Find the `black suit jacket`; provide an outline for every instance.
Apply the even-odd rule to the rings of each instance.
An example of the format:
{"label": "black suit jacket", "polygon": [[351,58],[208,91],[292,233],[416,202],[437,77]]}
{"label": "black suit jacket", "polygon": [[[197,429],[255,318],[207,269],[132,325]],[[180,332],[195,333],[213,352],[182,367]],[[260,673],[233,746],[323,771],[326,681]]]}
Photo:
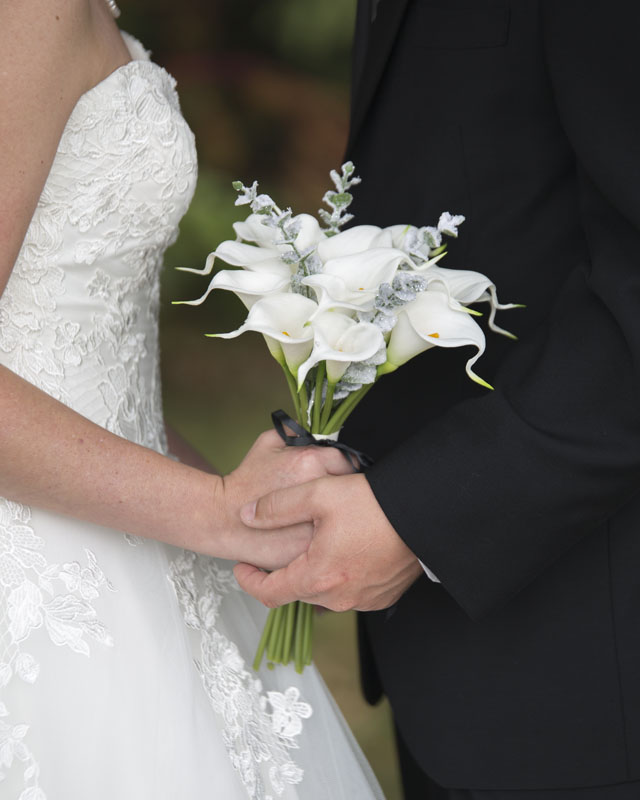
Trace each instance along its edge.
{"label": "black suit jacket", "polygon": [[369,698],[376,699],[379,679],[391,701],[401,733],[422,768],[443,786],[516,789],[599,785],[640,778],[640,162],[640,2],[626,0],[381,0],[373,25],[364,24],[370,11],[360,2],[350,153],[363,180],[354,203],[357,223],[433,225],[443,209],[468,216],[443,265],[483,271],[496,282],[502,300],[526,303],[528,309],[503,313],[498,321],[521,336],[517,344],[490,334],[487,352],[474,368],[497,389],[489,393],[467,380],[463,365],[471,352],[432,349],[381,381],[352,416],[343,437],[378,458],[367,477],[387,517],[414,552],[441,578],[442,587],[421,576],[391,612],[365,614],[364,675]]}

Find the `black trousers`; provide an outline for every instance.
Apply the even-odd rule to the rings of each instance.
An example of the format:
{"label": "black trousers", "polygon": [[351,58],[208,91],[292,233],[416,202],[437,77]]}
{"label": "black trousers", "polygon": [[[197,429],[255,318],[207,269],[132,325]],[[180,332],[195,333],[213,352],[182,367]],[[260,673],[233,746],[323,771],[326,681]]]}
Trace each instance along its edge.
{"label": "black trousers", "polygon": [[640,782],[635,782],[596,787],[567,789],[526,790],[520,791],[449,789],[441,787],[431,780],[421,769],[408,751],[401,738],[396,732],[398,750],[405,800],[640,800]]}

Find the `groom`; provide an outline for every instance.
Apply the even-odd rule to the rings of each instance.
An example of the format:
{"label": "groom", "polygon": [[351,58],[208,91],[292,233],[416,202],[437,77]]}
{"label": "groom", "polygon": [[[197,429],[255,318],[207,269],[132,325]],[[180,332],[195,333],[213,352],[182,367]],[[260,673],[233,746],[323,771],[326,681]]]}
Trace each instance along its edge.
{"label": "groom", "polygon": [[[497,388],[489,393],[467,380],[463,367],[468,353],[434,348],[379,382],[353,416],[342,438],[377,458],[368,474],[328,478],[266,497],[245,512],[248,523],[263,528],[311,519],[316,531],[307,555],[269,576],[243,564],[236,568],[241,585],[269,606],[301,598],[335,609],[360,608],[363,682],[370,701],[387,694],[395,713],[407,797],[427,800],[627,800],[640,798],[640,285],[640,2],[629,0],[360,0],[355,45],[354,91],[349,152],[363,181],[354,204],[358,222],[385,226],[395,223],[432,224],[443,209],[468,217],[446,260],[446,267],[475,269],[492,277],[505,300],[528,305],[507,320],[520,336],[518,344],[494,337],[476,369]],[[425,575],[418,558],[440,582]]]}

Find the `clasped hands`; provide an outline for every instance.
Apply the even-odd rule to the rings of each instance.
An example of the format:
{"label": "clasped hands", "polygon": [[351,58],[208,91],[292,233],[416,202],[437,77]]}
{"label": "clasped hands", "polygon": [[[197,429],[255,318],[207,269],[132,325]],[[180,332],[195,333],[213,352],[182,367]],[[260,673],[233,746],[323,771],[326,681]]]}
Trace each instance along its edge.
{"label": "clasped hands", "polygon": [[[343,454],[332,448],[284,448],[276,432],[267,432],[260,437],[239,468],[227,480],[237,480],[240,472],[255,488],[255,458],[262,450],[275,452],[280,460],[277,466],[270,464],[272,471],[263,485],[271,484],[258,499],[240,506],[238,512],[246,529],[252,528],[261,535],[250,538],[252,553],[241,558],[234,571],[240,586],[268,607],[276,607],[299,599],[337,611],[382,609],[393,605],[423,572],[417,558],[396,533],[380,507],[364,475],[354,474]],[[242,486],[244,497],[249,486]],[[273,569],[268,573],[259,567]]]}

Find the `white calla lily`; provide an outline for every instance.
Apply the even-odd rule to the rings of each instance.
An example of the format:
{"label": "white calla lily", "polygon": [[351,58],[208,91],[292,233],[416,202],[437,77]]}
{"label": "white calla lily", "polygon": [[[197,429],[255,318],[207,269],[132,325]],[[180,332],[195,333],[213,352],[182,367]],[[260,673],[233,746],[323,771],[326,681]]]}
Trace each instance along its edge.
{"label": "white calla lily", "polygon": [[[227,290],[235,293],[248,310],[261,298],[276,293],[286,292],[290,284],[290,279],[271,272],[256,272],[240,270],[221,270],[214,277],[209,286],[207,293],[215,289]],[[201,298],[193,304],[200,304],[203,298]]]}
{"label": "white calla lily", "polygon": [[252,305],[246,320],[237,330],[224,334],[206,334],[212,337],[225,339],[234,338],[248,331],[254,331],[262,334],[273,357],[281,364],[285,362],[291,373],[296,377],[299,366],[308,358],[313,346],[314,331],[309,321],[318,310],[317,303],[299,294],[287,293],[276,293],[260,299]]}
{"label": "white calla lily", "polygon": [[240,221],[233,223],[233,228],[236,234],[238,241],[254,243],[262,248],[277,249],[276,241],[278,233],[278,229],[273,226],[265,224],[266,220],[264,215],[258,214],[250,214],[244,221]]}
{"label": "white calla lily", "polygon": [[313,349],[309,357],[298,369],[298,385],[301,386],[310,370],[322,361],[326,361],[327,378],[330,384],[336,384],[340,379],[351,363],[365,361],[373,357],[385,345],[381,331],[371,323],[357,322],[346,315],[337,311],[328,311],[317,314],[312,321],[314,336]]}
{"label": "white calla lily", "polygon": [[333,259],[343,257],[368,250],[374,247],[392,247],[392,240],[390,234],[386,231],[376,226],[363,225],[353,227],[334,236],[330,237],[319,243],[317,250],[318,256],[323,263]]}
{"label": "white calla lily", "polygon": [[339,307],[357,310],[371,310],[381,284],[391,282],[400,264],[407,262],[414,266],[407,254],[394,248],[386,247],[373,249],[338,258],[331,259],[324,264],[323,272],[305,278],[302,283],[313,288],[318,298],[320,306],[323,310],[333,307]]}
{"label": "white calla lily", "polygon": [[[230,265],[243,268],[247,272],[223,270],[215,274],[205,292],[200,298],[190,301],[173,301],[176,305],[180,304],[196,306],[202,304],[214,289],[224,289],[234,291],[248,308],[253,304],[258,297],[282,290],[291,281],[291,267],[280,258],[280,251],[275,244],[265,237],[262,241],[266,242],[264,246],[229,240],[224,241],[207,258],[203,269],[180,267],[176,269],[186,272],[208,276],[213,270],[216,259],[221,259]],[[253,236],[257,241],[262,228],[273,237],[273,230],[260,222],[260,215],[251,215],[245,222],[233,224],[235,229],[249,236]],[[257,277],[251,278],[253,272]]]}
{"label": "white calla lily", "polygon": [[264,247],[228,240],[222,242],[214,252],[215,256],[232,266],[265,271],[274,270],[283,270],[290,274],[290,268],[280,258],[280,252],[276,249]]}
{"label": "white calla lily", "polygon": [[406,224],[397,224],[384,229],[391,235],[393,247],[400,249],[404,249],[404,245],[407,236],[410,232],[418,230],[414,226]]}
{"label": "white calla lily", "polygon": [[[265,215],[251,214],[245,221],[233,223],[233,227],[239,240],[247,242],[252,242],[262,248],[273,250],[277,254],[290,248],[278,243],[279,229],[271,225],[265,224]],[[295,241],[296,246],[300,252],[316,245],[326,239],[326,234],[315,217],[307,214],[300,214],[292,218],[292,222],[297,224],[299,228]]]}
{"label": "white calla lily", "polygon": [[[407,224],[408,225],[394,225],[385,229],[392,237],[393,246],[398,248],[409,254],[417,254],[424,259],[428,259],[431,253],[433,248],[440,248],[442,241],[442,236],[438,228],[428,227],[420,229],[415,226]],[[425,235],[428,231],[430,244],[425,241]],[[422,264],[423,269],[426,265]]]}
{"label": "white calla lily", "polygon": [[434,347],[458,347],[470,345],[477,349],[477,354],[467,361],[466,372],[471,379],[488,388],[493,388],[475,373],[472,368],[485,349],[485,337],[483,331],[464,309],[457,310],[451,309],[450,300],[445,293],[438,291],[426,291],[419,294],[417,298],[401,310],[387,346],[387,363],[381,368],[380,373],[390,372],[420,353]]}
{"label": "white calla lily", "polygon": [[296,247],[301,253],[310,248],[322,245],[327,238],[317,219],[311,215],[305,214],[299,214],[294,217],[293,221],[299,224],[300,228],[296,237],[295,242]]}
{"label": "white calla lily", "polygon": [[[203,295],[195,300],[185,301],[172,301],[176,305],[186,305],[197,306],[202,304],[214,289],[223,289],[235,292],[248,309],[258,297],[285,290],[290,285],[291,273],[290,267],[278,258],[269,257],[263,260],[257,261],[248,266],[246,270],[222,270],[215,274]],[[222,245],[238,245],[257,252],[260,248],[229,241],[222,243],[218,249],[209,255],[204,268],[200,270],[189,268],[176,268],[182,271],[205,275],[212,273],[214,263],[222,248],[226,252]]]}
{"label": "white calla lily", "polygon": [[465,305],[478,302],[489,302],[491,309],[488,323],[491,330],[513,339],[518,339],[514,335],[495,324],[495,315],[498,310],[507,310],[522,307],[517,304],[499,304],[495,284],[486,276],[478,272],[467,270],[451,269],[433,266],[425,276],[429,281],[429,290],[435,290],[442,289],[451,299],[453,308],[458,303]]}

